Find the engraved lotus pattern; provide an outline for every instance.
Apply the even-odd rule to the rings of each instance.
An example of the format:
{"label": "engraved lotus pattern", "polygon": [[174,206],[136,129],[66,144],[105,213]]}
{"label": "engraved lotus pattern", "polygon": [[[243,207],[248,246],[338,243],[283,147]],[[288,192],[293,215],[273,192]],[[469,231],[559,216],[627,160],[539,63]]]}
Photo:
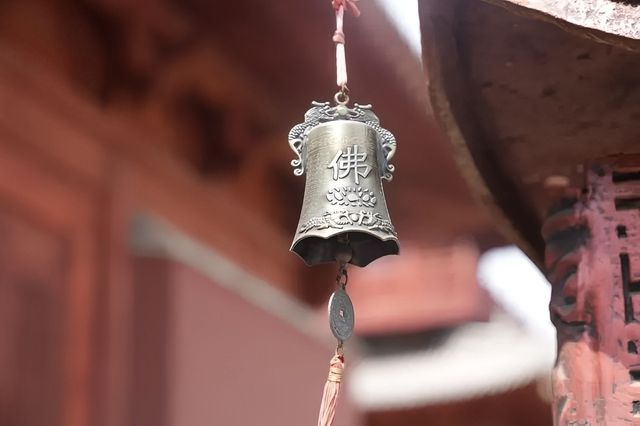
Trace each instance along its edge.
{"label": "engraved lotus pattern", "polygon": [[342,187],[340,188],[334,188],[329,190],[326,197],[329,202],[333,205],[356,207],[373,207],[377,204],[377,199],[375,195],[371,190],[359,187]]}

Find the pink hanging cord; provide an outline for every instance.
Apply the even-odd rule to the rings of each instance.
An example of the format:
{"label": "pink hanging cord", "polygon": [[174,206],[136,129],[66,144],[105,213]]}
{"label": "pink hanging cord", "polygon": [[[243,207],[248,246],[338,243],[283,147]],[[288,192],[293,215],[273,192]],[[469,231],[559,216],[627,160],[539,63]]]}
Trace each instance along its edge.
{"label": "pink hanging cord", "polygon": [[336,12],[336,30],[333,36],[333,40],[336,45],[336,62],[337,78],[336,83],[343,93],[346,92],[347,76],[345,48],[345,37],[343,29],[344,25],[344,10],[348,8],[355,17],[359,16],[360,12],[355,3],[360,0],[332,0],[332,5]]}
{"label": "pink hanging cord", "polygon": [[335,416],[345,364],[344,360],[344,356],[339,349],[331,360],[329,374],[324,389],[318,421],[318,426],[331,426]]}

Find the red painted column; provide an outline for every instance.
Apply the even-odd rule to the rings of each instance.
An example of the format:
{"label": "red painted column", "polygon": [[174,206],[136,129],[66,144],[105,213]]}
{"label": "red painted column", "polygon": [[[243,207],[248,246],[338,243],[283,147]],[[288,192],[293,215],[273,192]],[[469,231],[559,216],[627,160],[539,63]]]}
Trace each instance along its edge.
{"label": "red painted column", "polygon": [[558,208],[551,212],[542,230],[547,246],[545,263],[552,286],[551,316],[558,332],[558,361],[553,373],[554,421],[556,425],[605,425],[640,424],[640,291],[640,157],[625,156],[596,162],[585,171],[585,188],[578,197],[564,199]]}

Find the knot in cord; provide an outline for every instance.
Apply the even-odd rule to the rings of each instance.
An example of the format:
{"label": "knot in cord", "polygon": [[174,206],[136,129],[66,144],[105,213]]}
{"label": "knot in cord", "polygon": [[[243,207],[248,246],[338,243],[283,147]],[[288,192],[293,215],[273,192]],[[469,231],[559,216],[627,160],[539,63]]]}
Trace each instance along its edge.
{"label": "knot in cord", "polygon": [[327,381],[337,383],[341,383],[343,377],[344,369],[344,359],[343,355],[335,354],[330,363],[330,367],[328,376]]}
{"label": "knot in cord", "polygon": [[355,3],[360,0],[332,0],[332,4],[333,8],[337,11],[340,7],[347,9],[356,17],[360,16],[360,11]]}

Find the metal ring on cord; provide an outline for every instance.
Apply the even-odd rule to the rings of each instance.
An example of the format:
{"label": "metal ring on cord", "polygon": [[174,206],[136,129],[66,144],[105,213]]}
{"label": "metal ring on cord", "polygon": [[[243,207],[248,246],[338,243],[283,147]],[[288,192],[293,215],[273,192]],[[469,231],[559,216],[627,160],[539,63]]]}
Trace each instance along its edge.
{"label": "metal ring on cord", "polygon": [[346,90],[342,89],[342,90],[338,92],[334,95],[334,99],[337,104],[340,105],[347,105],[349,101],[349,97],[347,94],[348,90]]}
{"label": "metal ring on cord", "polygon": [[348,283],[348,273],[345,265],[339,269],[338,274],[336,278],[337,285],[342,288],[344,289]]}

